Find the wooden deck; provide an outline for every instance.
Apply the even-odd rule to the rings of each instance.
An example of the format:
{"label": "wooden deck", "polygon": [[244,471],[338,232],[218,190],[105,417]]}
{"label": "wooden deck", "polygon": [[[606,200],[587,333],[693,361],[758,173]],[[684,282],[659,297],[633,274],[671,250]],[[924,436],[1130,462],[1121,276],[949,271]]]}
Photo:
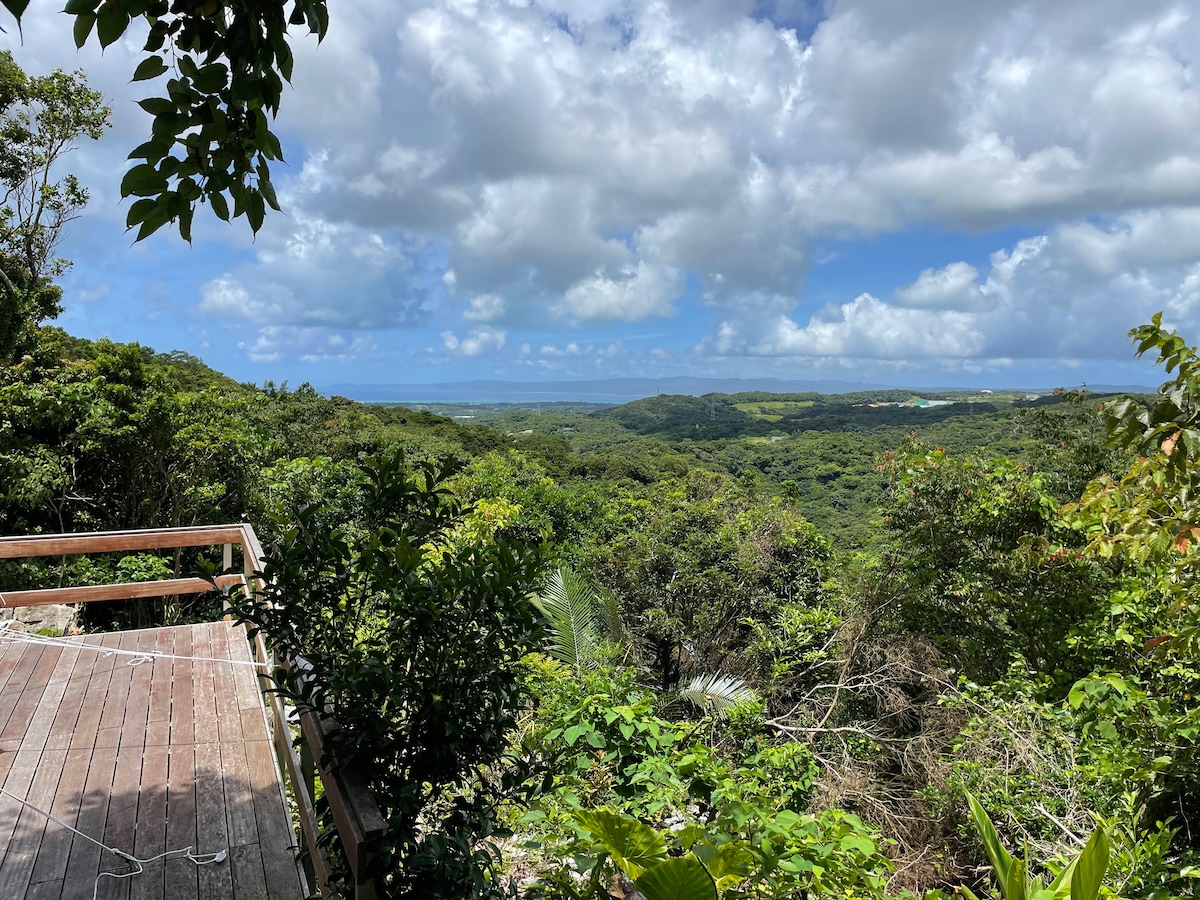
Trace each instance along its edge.
{"label": "wooden deck", "polygon": [[[225,663],[159,659],[131,666],[131,656],[0,641],[0,786],[103,842],[142,858],[192,845],[199,854],[228,850],[226,862],[200,867],[181,857],[148,864],[144,873],[128,879],[101,878],[97,897],[136,900],[226,900],[299,900],[307,894],[295,856],[296,842],[253,668]],[[132,865],[0,794],[0,899],[90,900],[100,871],[128,872]],[[249,662],[251,654],[243,631],[223,622],[86,636],[72,640],[87,645]]]}

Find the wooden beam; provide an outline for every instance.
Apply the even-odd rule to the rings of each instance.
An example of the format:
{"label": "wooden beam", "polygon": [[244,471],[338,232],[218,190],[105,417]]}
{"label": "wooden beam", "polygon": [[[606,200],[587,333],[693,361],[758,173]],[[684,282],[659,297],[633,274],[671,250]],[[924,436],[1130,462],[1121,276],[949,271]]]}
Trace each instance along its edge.
{"label": "wooden beam", "polygon": [[157,549],[165,549],[222,544],[242,544],[244,532],[241,525],[208,526],[128,531],[81,533],[71,534],[6,536],[0,537],[0,559]]}
{"label": "wooden beam", "polygon": [[326,799],[335,821],[337,832],[357,885],[365,884],[369,880],[366,874],[370,843],[386,832],[387,824],[372,793],[358,774],[339,767],[329,765],[326,758],[325,726],[311,710],[299,710],[299,717],[302,730],[317,764]]}
{"label": "wooden beam", "polygon": [[249,570],[247,574],[254,572],[261,572],[264,566],[264,559],[265,555],[255,532],[250,524],[246,523],[241,526],[243,537],[242,541],[244,562]]}
{"label": "wooden beam", "polygon": [[[160,581],[8,592],[0,594],[0,607],[25,607],[55,604],[67,604],[203,593],[214,590],[212,582],[199,578],[185,578]],[[222,587],[241,582],[241,576],[229,575],[216,578],[218,586]]]}

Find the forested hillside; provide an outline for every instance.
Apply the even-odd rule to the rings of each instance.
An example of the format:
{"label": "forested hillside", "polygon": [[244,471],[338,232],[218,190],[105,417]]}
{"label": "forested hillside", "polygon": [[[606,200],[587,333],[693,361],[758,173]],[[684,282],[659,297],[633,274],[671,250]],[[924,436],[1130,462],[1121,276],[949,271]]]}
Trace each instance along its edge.
{"label": "forested hillside", "polygon": [[[390,816],[388,882],[399,896],[499,896],[511,888],[528,897],[674,897],[940,897],[996,894],[985,866],[998,850],[976,836],[986,810],[1002,844],[1051,877],[1099,830],[1085,863],[1106,855],[1104,897],[1190,897],[1200,869],[1197,620],[1191,561],[1200,533],[1190,499],[1200,450],[1192,403],[1200,364],[1182,342],[1152,325],[1137,335],[1143,350],[1161,351],[1177,379],[1154,406],[1070,392],[1038,399],[950,396],[948,405],[914,406],[912,394],[659,397],[608,409],[492,409],[467,420],[322,396],[310,387],[238,385],[194,358],[39,329],[24,356],[0,371],[0,527],[6,534],[130,528],[250,520],[271,546],[280,620],[259,622],[278,641],[299,641]],[[202,558],[137,554],[41,566],[5,563],[0,589],[204,572]],[[84,629],[183,621],[216,615],[214,598],[89,609]]]}

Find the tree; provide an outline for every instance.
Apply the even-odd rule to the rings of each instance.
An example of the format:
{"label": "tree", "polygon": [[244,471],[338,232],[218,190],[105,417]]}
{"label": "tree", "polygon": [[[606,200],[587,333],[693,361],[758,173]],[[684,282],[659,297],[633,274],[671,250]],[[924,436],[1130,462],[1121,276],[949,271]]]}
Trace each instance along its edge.
{"label": "tree", "polygon": [[340,727],[330,735],[329,751],[340,765],[361,767],[389,823],[376,860],[391,896],[443,898],[499,896],[500,881],[485,875],[495,864],[490,844],[499,796],[527,782],[522,761],[504,759],[525,694],[516,662],[541,645],[543,631],[539,615],[526,596],[540,582],[542,551],[499,536],[477,540],[460,528],[468,511],[443,485],[449,470],[429,464],[410,467],[401,452],[390,451],[364,462],[365,502],[360,521],[329,528],[317,504],[289,511],[291,526],[267,553],[263,594],[238,598],[239,610],[286,658],[304,658],[310,666],[276,671],[277,689],[298,705],[328,713]]}
{"label": "tree", "polygon": [[750,662],[744,651],[755,636],[750,620],[769,623],[784,605],[818,603],[832,549],[813,526],[784,504],[760,500],[738,491],[729,478],[693,472],[686,480],[659,483],[641,494],[613,505],[616,533],[596,535],[595,544],[586,551],[589,570],[620,599],[621,614],[647,651],[661,691],[672,691],[685,675],[716,670],[742,676]]}
{"label": "tree", "polygon": [[[131,152],[128,158],[142,161],[126,172],[121,184],[121,196],[140,198],[129,208],[127,227],[138,227],[138,241],[170,222],[177,223],[182,237],[189,241],[196,204],[206,202],[223,221],[244,216],[256,233],[262,225],[266,206],[279,209],[268,166],[283,159],[280,145],[267,120],[277,115],[284,81],[290,81],[294,59],[287,40],[288,25],[302,25],[322,39],[328,27],[326,0],[87,0],[68,0],[64,11],[75,17],[74,38],[80,48],[94,35],[103,49],[120,39],[135,18],[143,18],[148,28],[143,58],[132,75],[134,81],[153,80],[169,73],[164,96],[146,98],[138,104],[155,118],[149,139]],[[19,22],[29,0],[0,0]]]}
{"label": "tree", "polygon": [[1058,516],[1059,500],[1050,492],[1048,475],[1016,460],[1005,458],[958,457],[910,438],[897,451],[885,454],[881,468],[891,481],[883,516],[894,542],[888,558],[898,599],[889,613],[889,627],[930,637],[949,665],[975,679],[997,679],[1017,652],[1031,665],[1048,673],[1065,667],[1077,676],[1088,663],[1063,642],[1072,629],[1092,616],[1097,607],[1096,599],[1111,590],[1108,569],[1082,557],[1080,535]]}
{"label": "tree", "polygon": [[88,194],[73,174],[52,181],[51,174],[56,164],[82,138],[98,139],[108,124],[111,110],[104,105],[101,94],[88,88],[83,72],[68,74],[58,69],[46,76],[28,77],[13,60],[10,53],[0,51],[0,360],[11,360],[27,337],[31,327],[60,313],[61,292],[49,279],[62,274],[70,263],[54,256],[64,228],[87,202]]}
{"label": "tree", "polygon": [[1161,311],[1150,322],[1128,332],[1140,356],[1153,349],[1159,353],[1156,362],[1172,377],[1161,385],[1156,399],[1148,406],[1128,397],[1117,401],[1105,411],[1110,442],[1137,455],[1122,478],[1100,477],[1088,485],[1079,504],[1070,507],[1080,526],[1087,529],[1090,551],[1103,558],[1118,557],[1131,562],[1157,567],[1161,573],[1158,588],[1174,601],[1171,621],[1161,622],[1161,644],[1178,638],[1183,643],[1200,643],[1200,602],[1196,601],[1200,580],[1195,565],[1200,539],[1200,354],[1175,332],[1163,328]]}

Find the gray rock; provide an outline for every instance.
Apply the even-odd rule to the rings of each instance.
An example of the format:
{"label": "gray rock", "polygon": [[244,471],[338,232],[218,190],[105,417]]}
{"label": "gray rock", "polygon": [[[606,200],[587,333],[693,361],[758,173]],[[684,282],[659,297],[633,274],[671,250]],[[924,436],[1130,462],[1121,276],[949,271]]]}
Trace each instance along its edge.
{"label": "gray rock", "polygon": [[0,607],[0,621],[12,621],[24,627],[21,629],[33,632],[56,629],[58,634],[68,634],[76,627],[78,610],[74,605],[56,605],[21,607],[13,609]]}

